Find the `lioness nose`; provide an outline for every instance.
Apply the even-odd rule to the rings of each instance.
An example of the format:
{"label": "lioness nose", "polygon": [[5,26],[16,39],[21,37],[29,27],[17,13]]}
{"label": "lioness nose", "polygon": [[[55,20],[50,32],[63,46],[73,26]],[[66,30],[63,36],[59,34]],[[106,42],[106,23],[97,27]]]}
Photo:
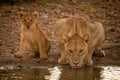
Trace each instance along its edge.
{"label": "lioness nose", "polygon": [[79,64],[77,63],[79,62],[74,62],[75,65]]}

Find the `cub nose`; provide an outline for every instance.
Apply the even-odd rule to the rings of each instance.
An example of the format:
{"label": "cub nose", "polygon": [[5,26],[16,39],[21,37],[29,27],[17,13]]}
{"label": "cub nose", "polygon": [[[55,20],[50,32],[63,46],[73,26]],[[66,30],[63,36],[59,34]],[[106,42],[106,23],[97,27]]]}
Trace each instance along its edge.
{"label": "cub nose", "polygon": [[26,25],[27,29],[30,29],[30,26],[28,25]]}

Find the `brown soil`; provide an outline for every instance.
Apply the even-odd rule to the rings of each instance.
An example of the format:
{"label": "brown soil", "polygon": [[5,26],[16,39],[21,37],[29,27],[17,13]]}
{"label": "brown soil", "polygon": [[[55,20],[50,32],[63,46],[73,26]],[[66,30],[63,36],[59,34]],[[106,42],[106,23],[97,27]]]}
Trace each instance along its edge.
{"label": "brown soil", "polygon": [[[27,65],[31,66],[40,65],[57,65],[57,60],[59,57],[59,53],[58,46],[55,39],[54,40],[53,31],[53,26],[55,21],[61,18],[69,17],[71,15],[75,12],[77,12],[81,11],[89,15],[93,21],[97,21],[101,22],[104,26],[106,34],[106,37],[105,44],[114,43],[120,43],[120,8],[119,3],[107,3],[99,2],[95,1],[97,2],[87,2],[72,3],[72,2],[68,4],[67,2],[52,2],[48,4],[48,3],[43,5],[41,2],[31,3],[25,4],[27,3],[21,4],[17,4],[12,6],[7,4],[0,4],[0,66],[9,65]],[[16,58],[12,55],[18,50],[19,46],[20,36],[20,25],[17,14],[20,10],[35,11],[35,10],[39,12],[40,14],[40,16],[38,22],[41,26],[46,36],[48,36],[52,41],[52,47],[49,54],[50,57],[49,60],[42,60],[39,58],[32,58],[28,57],[27,51],[23,58]],[[106,55],[105,57],[93,57],[95,67],[96,66],[100,65],[104,66],[111,65],[111,66],[115,65],[120,66],[120,46],[113,46],[115,47],[105,49]],[[89,6],[93,8],[89,9],[89,7],[84,7],[85,4],[89,5],[88,4],[88,3],[92,6]],[[90,9],[95,8],[95,11]],[[79,5],[82,4],[82,6]]]}

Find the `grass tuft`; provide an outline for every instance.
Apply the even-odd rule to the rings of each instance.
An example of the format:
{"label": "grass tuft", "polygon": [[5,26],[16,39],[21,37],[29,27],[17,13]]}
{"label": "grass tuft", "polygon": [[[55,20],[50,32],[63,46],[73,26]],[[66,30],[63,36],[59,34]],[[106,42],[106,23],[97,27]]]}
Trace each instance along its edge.
{"label": "grass tuft", "polygon": [[80,5],[81,8],[89,12],[96,12],[96,10],[90,3],[82,2]]}

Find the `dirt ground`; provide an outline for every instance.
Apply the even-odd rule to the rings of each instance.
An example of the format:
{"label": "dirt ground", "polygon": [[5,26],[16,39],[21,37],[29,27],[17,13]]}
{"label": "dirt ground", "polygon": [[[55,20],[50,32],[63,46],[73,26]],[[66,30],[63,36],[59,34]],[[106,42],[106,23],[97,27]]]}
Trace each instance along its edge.
{"label": "dirt ground", "polygon": [[[0,4],[0,66],[11,65],[25,65],[29,66],[42,65],[42,66],[47,65],[54,66],[52,65],[57,65],[57,60],[59,57],[59,47],[53,35],[53,26],[56,20],[59,20],[57,19],[68,17],[74,13],[77,12],[81,11],[87,14],[91,17],[92,21],[97,21],[101,22],[104,26],[105,29],[106,39],[104,44],[108,44],[112,43],[115,44],[117,43],[118,45],[110,48],[104,49],[106,53],[106,56],[104,57],[93,57],[95,67],[96,66],[114,66],[112,65],[120,66],[120,44],[119,46],[120,40],[120,3],[114,3],[100,2],[96,2],[99,1],[99,0],[88,2],[85,0],[84,2],[82,1],[75,3],[69,2],[71,3],[65,2],[48,2],[44,3],[40,2],[26,3],[21,3],[13,5],[3,4],[5,3]],[[41,25],[42,28],[46,36],[47,36],[51,39],[52,43],[52,47],[49,53],[49,60],[42,60],[39,58],[32,58],[28,57],[27,51],[23,58],[16,58],[12,55],[18,50],[19,46],[20,36],[20,23],[18,19],[18,15],[17,14],[20,10],[31,11],[38,11],[40,14],[39,21],[38,19],[38,24]]]}

